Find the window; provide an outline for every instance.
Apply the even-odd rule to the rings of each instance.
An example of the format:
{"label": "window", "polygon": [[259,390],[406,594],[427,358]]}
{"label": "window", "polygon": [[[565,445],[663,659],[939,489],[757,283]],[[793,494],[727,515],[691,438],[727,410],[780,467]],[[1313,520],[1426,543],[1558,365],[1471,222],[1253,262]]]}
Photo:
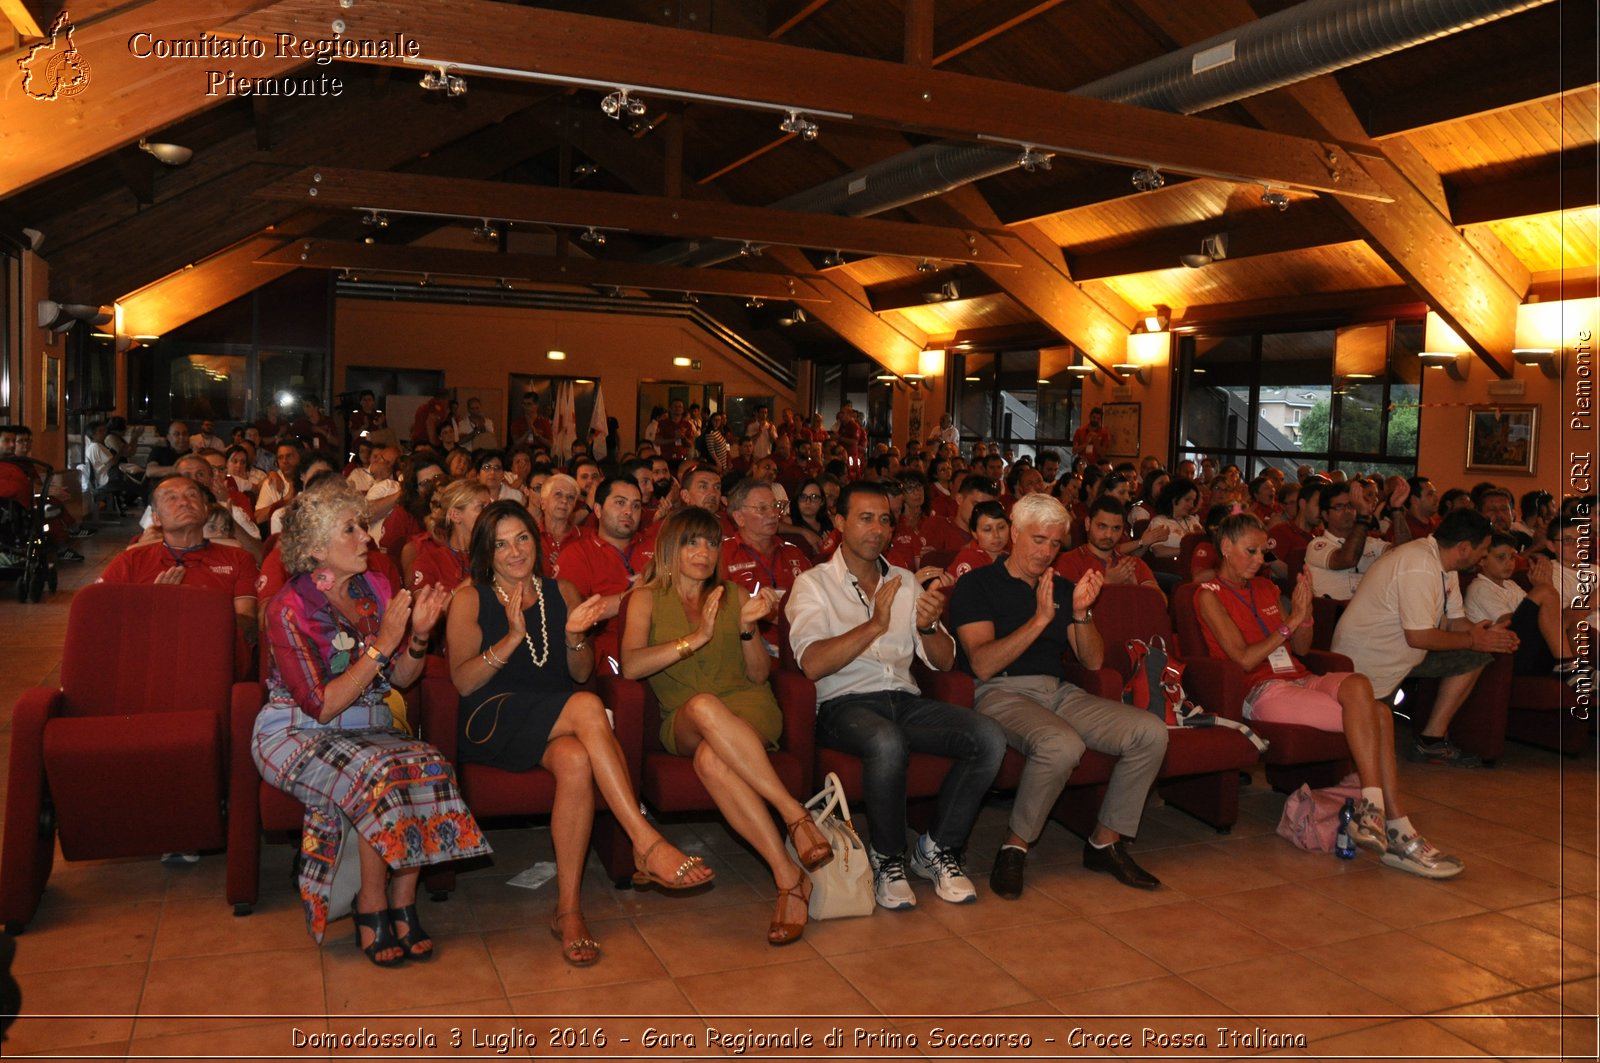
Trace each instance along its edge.
{"label": "window", "polygon": [[955,420],[965,446],[978,441],[995,442],[1018,457],[1034,457],[1040,448],[1068,448],[1078,421],[1078,379],[1066,370],[1076,355],[1071,348],[966,354],[955,357],[952,368]]}
{"label": "window", "polygon": [[1199,460],[1204,455],[1239,464],[1248,478],[1274,466],[1292,475],[1300,463],[1349,471],[1410,474],[1415,472],[1422,322],[1383,322],[1344,328],[1183,336],[1178,347],[1179,384],[1175,395],[1178,457]]}

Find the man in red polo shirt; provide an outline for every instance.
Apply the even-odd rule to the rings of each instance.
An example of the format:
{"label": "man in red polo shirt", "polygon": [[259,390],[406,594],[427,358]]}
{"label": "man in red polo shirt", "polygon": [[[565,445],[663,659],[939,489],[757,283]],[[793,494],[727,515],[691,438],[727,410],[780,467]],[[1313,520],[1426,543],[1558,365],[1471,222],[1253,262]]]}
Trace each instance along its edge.
{"label": "man in red polo shirt", "polygon": [[1055,571],[1075,584],[1091,571],[1103,574],[1105,584],[1138,584],[1161,590],[1153,572],[1144,561],[1116,550],[1123,540],[1127,509],[1120,501],[1110,496],[1102,496],[1089,507],[1086,523],[1087,541],[1075,550],[1061,552],[1055,563]]}
{"label": "man in red polo shirt", "polygon": [[603,622],[592,632],[595,642],[595,658],[602,668],[620,660],[620,637],[617,617],[623,596],[634,586],[654,555],[655,528],[639,531],[643,500],[637,484],[630,477],[613,477],[603,480],[595,492],[595,510],[598,515],[593,535],[581,537],[562,550],[552,575],[571,583],[582,598],[601,595]]}
{"label": "man in red polo shirt", "polygon": [[[722,566],[727,578],[738,584],[750,596],[760,589],[774,588],[782,596],[787,594],[798,574],[811,568],[810,562],[800,549],[777,537],[779,518],[775,496],[770,485],[762,481],[746,479],[734,486],[728,497],[728,509],[737,528],[736,534],[724,540],[722,546]],[[761,622],[761,633],[771,646],[776,647],[777,624],[770,620]]]}
{"label": "man in red polo shirt", "polygon": [[725,538],[735,536],[739,530],[723,507],[722,485],[721,478],[715,467],[710,465],[687,466],[688,472],[681,472],[681,485],[679,489],[679,497],[683,506],[694,506],[705,509],[717,516]]}
{"label": "man in red polo shirt", "polygon": [[972,541],[970,524],[973,508],[981,502],[998,500],[998,485],[986,476],[970,473],[961,482],[955,497],[955,510],[952,517],[946,517],[936,512],[922,521],[920,530],[927,542],[929,551],[933,553],[955,555]]}
{"label": "man in red polo shirt", "polygon": [[247,643],[254,643],[256,629],[255,586],[257,567],[251,556],[242,549],[206,540],[203,531],[212,509],[212,500],[199,484],[185,476],[173,475],[159,482],[151,493],[152,527],[160,530],[161,538],[156,542],[133,546],[113,559],[96,582],[136,584],[180,584],[220,590],[233,598],[239,632]]}

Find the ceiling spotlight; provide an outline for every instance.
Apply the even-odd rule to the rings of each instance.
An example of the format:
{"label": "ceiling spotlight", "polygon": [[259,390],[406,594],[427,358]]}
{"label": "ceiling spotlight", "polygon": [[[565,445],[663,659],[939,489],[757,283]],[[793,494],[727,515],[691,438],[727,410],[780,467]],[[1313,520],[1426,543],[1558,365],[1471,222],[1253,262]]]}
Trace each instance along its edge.
{"label": "ceiling spotlight", "polygon": [[1154,167],[1148,167],[1135,170],[1131,176],[1132,185],[1138,192],[1150,192],[1163,188],[1166,182],[1163,175]]}
{"label": "ceiling spotlight", "polygon": [[780,326],[787,327],[804,324],[807,322],[808,318],[802,307],[794,306],[791,312],[782,316],[777,319]]}
{"label": "ceiling spotlight", "polygon": [[1142,321],[1146,333],[1155,333],[1164,332],[1170,322],[1170,308],[1161,304],[1156,304],[1150,312],[1143,316]]}
{"label": "ceiling spotlight", "polygon": [[573,171],[574,176],[592,176],[598,174],[600,170],[599,166],[593,163],[581,163],[574,166]]}
{"label": "ceiling spotlight", "polygon": [[498,286],[503,290],[513,290],[513,284],[506,278],[500,278],[498,281]]}
{"label": "ceiling spotlight", "polygon": [[763,249],[759,246],[747,241],[742,244],[739,253],[741,257],[761,257],[763,254]]}
{"label": "ceiling spotlight", "polygon": [[685,291],[682,296],[682,300],[685,304],[696,305],[700,304],[700,298],[696,293]]}
{"label": "ceiling spotlight", "polygon": [[463,77],[451,74],[446,76],[446,91],[448,96],[453,97],[459,97],[465,95],[467,91],[467,84]]}
{"label": "ceiling spotlight", "polygon": [[419,81],[419,86],[428,91],[440,91],[446,89],[448,85],[448,70],[442,66],[436,69],[427,71]]}
{"label": "ceiling spotlight", "polygon": [[380,230],[387,229],[390,225],[390,219],[386,213],[373,209],[369,209],[363,214],[362,223],[367,228]]}
{"label": "ceiling spotlight", "polygon": [[1026,172],[1031,173],[1041,170],[1050,171],[1052,155],[1037,150],[1031,146],[1025,146],[1017,161],[1017,165]]}
{"label": "ceiling spotlight", "polygon": [[600,108],[609,118],[620,119],[625,114],[633,116],[643,116],[647,110],[647,105],[641,98],[630,96],[628,90],[619,88],[602,99]]}
{"label": "ceiling spotlight", "polygon": [[1205,237],[1202,241],[1200,252],[1196,254],[1185,254],[1179,257],[1183,266],[1194,269],[1200,268],[1227,257],[1227,233],[1219,233]]}
{"label": "ceiling spotlight", "polygon": [[751,310],[757,310],[762,309],[765,305],[765,301],[757,297],[751,297],[745,301],[745,308]]}
{"label": "ceiling spotlight", "polygon": [[606,245],[606,235],[595,228],[591,226],[583,232],[579,234],[578,239],[582,242],[598,247]]}
{"label": "ceiling spotlight", "polygon": [[192,158],[193,150],[176,144],[161,142],[151,142],[141,137],[138,142],[138,148],[168,166],[177,167],[185,165]]}
{"label": "ceiling spotlight", "polygon": [[785,118],[780,124],[780,130],[786,133],[797,135],[808,141],[814,141],[819,133],[819,128],[815,123],[808,120],[798,110],[788,110]]}
{"label": "ceiling spotlight", "polygon": [[419,281],[419,287],[427,287],[431,281],[431,275],[428,273],[424,273]]}
{"label": "ceiling spotlight", "polygon": [[1286,211],[1291,203],[1288,197],[1284,192],[1275,191],[1268,187],[1262,192],[1261,201],[1263,205],[1274,207],[1281,212]]}
{"label": "ceiling spotlight", "polygon": [[472,232],[475,239],[486,242],[498,240],[501,231],[486,217],[479,226],[474,227]]}
{"label": "ceiling spotlight", "polygon": [[842,266],[846,263],[839,249],[824,255],[821,263],[824,268]]}
{"label": "ceiling spotlight", "polygon": [[959,282],[953,278],[942,283],[939,290],[939,293],[943,301],[952,301],[961,299]]}
{"label": "ceiling spotlight", "polygon": [[917,264],[916,268],[919,273],[930,273],[936,271],[936,265],[924,257]]}

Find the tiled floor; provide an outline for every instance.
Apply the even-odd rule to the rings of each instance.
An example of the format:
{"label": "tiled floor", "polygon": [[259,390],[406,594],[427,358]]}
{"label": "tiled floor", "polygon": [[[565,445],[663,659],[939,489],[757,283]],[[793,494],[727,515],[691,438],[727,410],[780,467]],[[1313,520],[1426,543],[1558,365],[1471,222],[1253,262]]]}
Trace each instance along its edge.
{"label": "tiled floor", "polygon": [[[826,1057],[961,1054],[937,1043],[931,1029],[1032,1036],[1032,1046],[973,1054],[1242,1057],[1272,1050],[1254,1030],[1305,1037],[1278,1054],[1317,1058],[1450,1057],[1595,1058],[1597,983],[1597,779],[1594,752],[1576,762],[1514,744],[1494,770],[1470,773],[1406,766],[1401,774],[1419,826],[1469,864],[1461,878],[1436,884],[1384,868],[1365,854],[1352,863],[1296,851],[1272,832],[1284,800],[1256,781],[1243,795],[1241,823],[1226,837],[1166,807],[1150,808],[1135,850],[1167,888],[1146,895],[1078,867],[1080,840],[1053,826],[1031,857],[1024,899],[948,907],[919,879],[917,910],[814,925],[798,945],[776,950],[763,943],[772,890],[760,866],[717,821],[675,822],[668,834],[719,869],[716,887],[690,898],[614,891],[591,860],[584,903],[605,957],[592,969],[566,967],[546,930],[550,891],[510,887],[507,877],[551,855],[543,828],[493,831],[494,866],[463,875],[451,900],[422,907],[440,950],[436,963],[381,972],[357,954],[344,923],[321,949],[308,939],[289,883],[289,846],[264,847],[261,901],[252,917],[235,919],[223,899],[224,856],[174,870],[149,859],[57,865],[37,917],[19,941],[16,969],[26,1000],[5,1056],[308,1058],[501,1054],[490,1036],[524,1028],[538,1043],[514,1042],[508,1054],[723,1055],[739,1046],[706,1043],[706,1029],[812,1034]],[[62,590],[45,605],[0,604],[0,752],[9,764],[9,709],[21,689],[54,679],[70,599],[126,538],[114,529],[85,542],[89,564],[63,568]],[[318,1036],[355,1035],[364,1029],[435,1036],[436,1048],[301,1047]],[[972,871],[984,876],[1006,824],[1004,803],[986,809],[972,841]],[[608,1046],[555,1051],[545,1040],[554,1026],[608,1030]],[[645,1048],[645,1028],[695,1037],[694,1048]],[[1247,1040],[1219,1044],[1219,1026],[1242,1032]],[[1197,1035],[1206,1043],[1180,1049],[1167,1039]],[[845,1034],[842,1048],[821,1040],[835,1026]]]}

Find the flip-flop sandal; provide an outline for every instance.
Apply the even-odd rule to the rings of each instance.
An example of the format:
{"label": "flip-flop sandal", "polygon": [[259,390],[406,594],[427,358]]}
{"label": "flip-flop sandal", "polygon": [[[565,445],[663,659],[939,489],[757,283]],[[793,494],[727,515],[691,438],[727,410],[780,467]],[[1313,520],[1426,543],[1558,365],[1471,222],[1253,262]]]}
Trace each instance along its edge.
{"label": "flip-flop sandal", "polygon": [[601,947],[598,942],[587,936],[570,940],[566,940],[560,930],[560,922],[564,917],[573,916],[583,917],[580,910],[565,911],[553,914],[550,926],[551,936],[562,943],[563,957],[569,965],[579,968],[593,966],[600,958]]}

